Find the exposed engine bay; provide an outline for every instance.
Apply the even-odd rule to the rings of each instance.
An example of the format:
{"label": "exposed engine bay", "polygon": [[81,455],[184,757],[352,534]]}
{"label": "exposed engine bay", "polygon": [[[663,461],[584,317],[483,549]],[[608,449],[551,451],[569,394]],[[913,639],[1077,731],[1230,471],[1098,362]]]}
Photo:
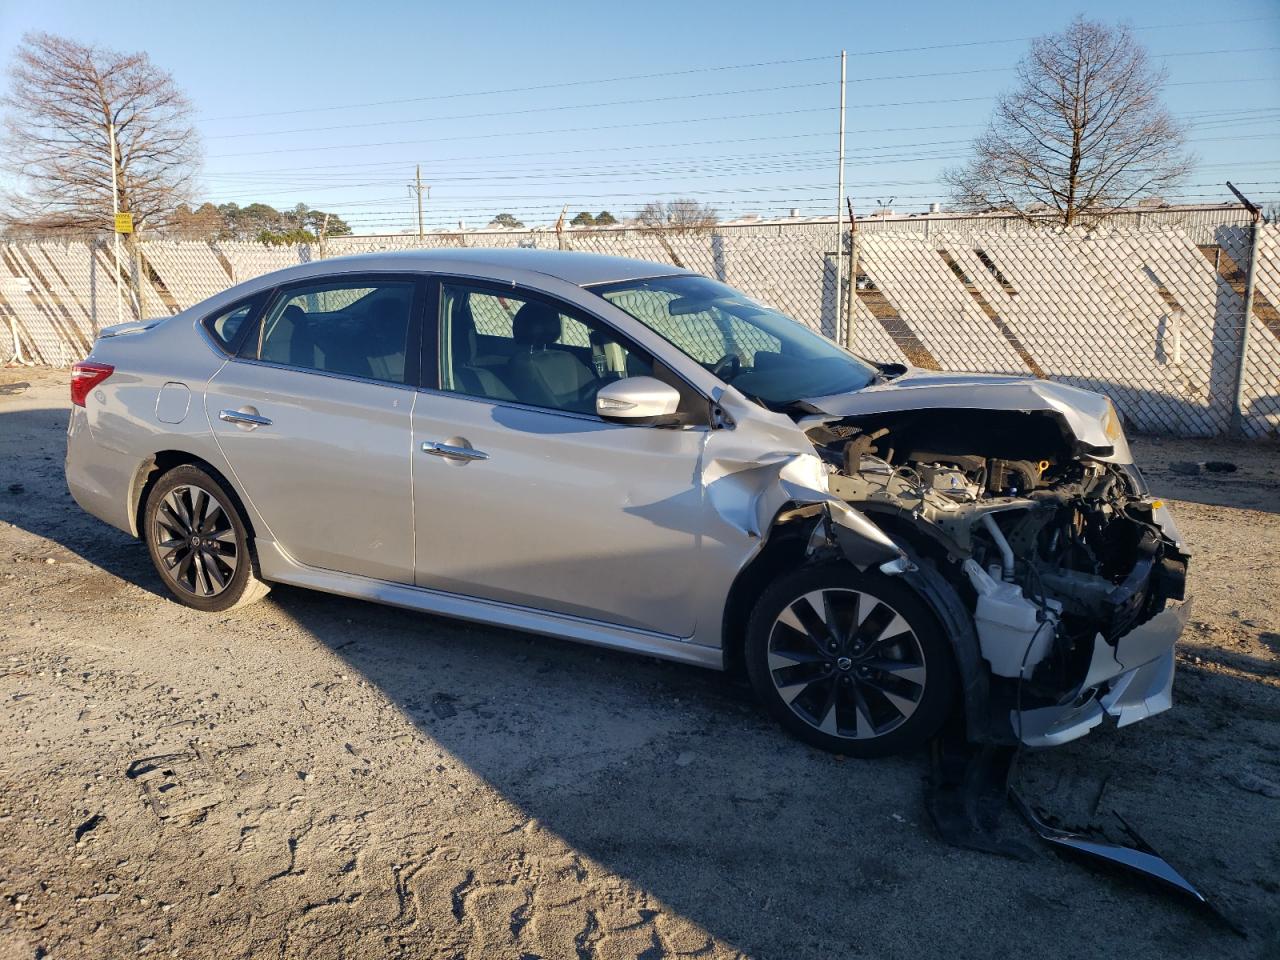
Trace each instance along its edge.
{"label": "exposed engine bay", "polygon": [[[1127,723],[1113,680],[1151,651],[1126,654],[1120,638],[1143,637],[1139,629],[1184,595],[1188,559],[1161,502],[1150,497],[1136,468],[1102,459],[1109,451],[1089,450],[1050,412],[937,409],[900,411],[800,423],[828,467],[828,489],[935,568],[950,583],[972,615],[982,655],[991,673],[990,701],[997,715],[1006,709],[1015,737],[1032,743],[1036,708],[1091,710],[1101,721],[1101,705]],[[1057,743],[1047,728],[1039,739]]]}

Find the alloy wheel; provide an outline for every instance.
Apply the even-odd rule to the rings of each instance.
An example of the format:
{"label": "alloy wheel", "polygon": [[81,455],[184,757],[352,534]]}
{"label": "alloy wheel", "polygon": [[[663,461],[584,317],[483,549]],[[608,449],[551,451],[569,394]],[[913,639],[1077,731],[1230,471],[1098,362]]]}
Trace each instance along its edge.
{"label": "alloy wheel", "polygon": [[179,485],[165,494],[155,514],[152,534],[163,572],[179,588],[198,597],[211,598],[221,594],[231,582],[240,559],[237,537],[228,512],[212,493],[196,485]]}
{"label": "alloy wheel", "polygon": [[848,739],[864,740],[878,738],[901,726],[917,710],[925,689],[927,671],[923,648],[914,630],[895,608],[869,593],[844,588],[828,588],[803,594],[785,607],[775,620],[768,641],[768,669],[777,693],[796,716],[821,733]]}

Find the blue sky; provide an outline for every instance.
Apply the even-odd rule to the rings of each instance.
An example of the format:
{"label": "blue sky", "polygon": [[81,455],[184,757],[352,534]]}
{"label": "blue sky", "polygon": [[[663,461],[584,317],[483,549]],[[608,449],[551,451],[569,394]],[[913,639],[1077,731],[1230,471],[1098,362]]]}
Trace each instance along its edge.
{"label": "blue sky", "polygon": [[861,213],[892,197],[895,210],[912,211],[946,198],[938,174],[962,158],[1032,36],[1060,29],[1075,12],[1126,23],[1169,70],[1166,104],[1187,123],[1199,166],[1181,192],[1184,199],[1229,200],[1222,182],[1229,178],[1263,201],[1280,200],[1280,5],[1273,0],[1084,2],[858,3],[702,2],[625,4],[232,2],[202,4],[9,1],[0,8],[0,55],[6,63],[24,31],[44,30],[123,50],[144,50],[172,74],[194,103],[204,148],[203,199],[288,205],[300,202],[341,213],[361,232],[400,232],[414,223],[409,183],[418,162],[431,189],[426,216],[430,226],[479,225],[506,209],[530,223],[552,222],[562,206],[630,215],[648,199],[690,195],[718,207],[722,215],[835,212],[838,52],[849,50],[847,191]]}

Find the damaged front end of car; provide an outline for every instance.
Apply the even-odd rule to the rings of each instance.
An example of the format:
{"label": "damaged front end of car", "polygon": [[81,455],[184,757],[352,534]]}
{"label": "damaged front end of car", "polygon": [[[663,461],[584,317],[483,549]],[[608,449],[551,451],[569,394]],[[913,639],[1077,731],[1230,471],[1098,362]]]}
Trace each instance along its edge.
{"label": "damaged front end of car", "polygon": [[906,408],[833,413],[819,399],[794,416],[824,465],[826,498],[795,510],[818,517],[809,546],[811,559],[841,555],[855,565],[901,576],[928,602],[951,637],[961,680],[969,741],[1051,747],[1078,738],[1110,716],[1120,727],[1170,708],[1175,644],[1186,621],[1185,585],[1188,556],[1167,508],[1151,496],[1133,464],[1115,412],[1105,397],[1043,382],[1005,381],[984,387],[996,400],[989,408],[954,406],[947,389],[917,391]]}

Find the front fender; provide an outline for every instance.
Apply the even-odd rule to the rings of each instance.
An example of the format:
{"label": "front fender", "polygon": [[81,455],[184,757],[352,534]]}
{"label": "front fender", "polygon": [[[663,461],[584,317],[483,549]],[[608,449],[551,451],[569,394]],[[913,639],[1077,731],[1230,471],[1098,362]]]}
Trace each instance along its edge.
{"label": "front fender", "polygon": [[828,501],[823,504],[827,533],[846,559],[860,571],[872,566],[880,566],[906,557],[905,552],[863,513],[840,501]]}

